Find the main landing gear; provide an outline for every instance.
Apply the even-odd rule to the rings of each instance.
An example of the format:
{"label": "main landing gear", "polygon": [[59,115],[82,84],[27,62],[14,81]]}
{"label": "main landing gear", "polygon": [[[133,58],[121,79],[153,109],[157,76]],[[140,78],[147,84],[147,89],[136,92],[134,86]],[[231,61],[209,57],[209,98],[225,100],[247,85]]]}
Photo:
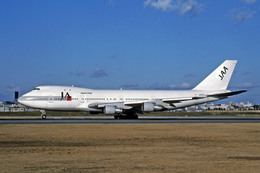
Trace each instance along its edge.
{"label": "main landing gear", "polygon": [[48,118],[47,117],[45,110],[40,110],[41,114],[41,118],[44,119]]}
{"label": "main landing gear", "polygon": [[138,115],[135,113],[129,113],[127,114],[118,114],[114,116],[114,119],[138,119]]}

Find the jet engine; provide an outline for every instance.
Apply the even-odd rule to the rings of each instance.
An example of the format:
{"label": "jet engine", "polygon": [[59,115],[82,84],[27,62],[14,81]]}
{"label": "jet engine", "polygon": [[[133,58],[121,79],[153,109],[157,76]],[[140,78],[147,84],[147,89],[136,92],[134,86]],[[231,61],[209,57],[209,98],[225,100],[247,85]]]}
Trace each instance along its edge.
{"label": "jet engine", "polygon": [[104,114],[120,114],[124,111],[123,110],[119,108],[115,108],[117,107],[110,105],[108,105],[104,107]]}
{"label": "jet engine", "polygon": [[141,108],[143,112],[150,112],[154,111],[154,105],[155,107],[154,103],[144,102],[146,103],[143,103]]}

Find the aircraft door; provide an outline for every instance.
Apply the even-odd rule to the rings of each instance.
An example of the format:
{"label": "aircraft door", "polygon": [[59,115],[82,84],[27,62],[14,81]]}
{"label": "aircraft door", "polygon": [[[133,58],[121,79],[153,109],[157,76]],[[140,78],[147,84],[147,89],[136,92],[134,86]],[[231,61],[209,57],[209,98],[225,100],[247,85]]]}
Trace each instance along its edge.
{"label": "aircraft door", "polygon": [[53,100],[54,102],[54,97],[52,96],[48,96],[46,102],[46,107],[49,108],[53,108],[54,106]]}
{"label": "aircraft door", "polygon": [[79,96],[78,104],[80,105],[84,105],[86,102],[86,94],[82,94],[82,92]]}
{"label": "aircraft door", "polygon": [[48,98],[48,103],[51,104],[53,103],[53,99],[55,99],[51,96],[49,97]]}
{"label": "aircraft door", "polygon": [[121,94],[119,97],[119,102],[124,102],[124,98]]}

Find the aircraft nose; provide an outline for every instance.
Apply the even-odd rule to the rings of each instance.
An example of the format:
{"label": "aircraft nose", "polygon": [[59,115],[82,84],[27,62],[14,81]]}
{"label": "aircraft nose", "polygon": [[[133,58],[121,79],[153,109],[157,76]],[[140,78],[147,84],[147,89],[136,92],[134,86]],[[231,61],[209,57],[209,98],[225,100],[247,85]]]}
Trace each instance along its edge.
{"label": "aircraft nose", "polygon": [[21,104],[24,104],[25,99],[24,98],[22,95],[21,97],[19,97],[17,101]]}

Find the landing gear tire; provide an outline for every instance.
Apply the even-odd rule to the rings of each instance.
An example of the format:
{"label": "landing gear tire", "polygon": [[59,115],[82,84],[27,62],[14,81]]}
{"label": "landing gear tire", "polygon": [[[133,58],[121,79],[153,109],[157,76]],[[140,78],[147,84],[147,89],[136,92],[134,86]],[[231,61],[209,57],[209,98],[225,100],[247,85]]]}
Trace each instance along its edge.
{"label": "landing gear tire", "polygon": [[131,116],[127,116],[127,119],[138,119],[138,116],[137,115],[133,115]]}
{"label": "landing gear tire", "polygon": [[42,119],[46,119],[47,118],[46,114],[45,114],[41,116]]}
{"label": "landing gear tire", "polygon": [[138,119],[138,115],[134,112],[129,112],[131,113],[126,114],[126,119]]}
{"label": "landing gear tire", "polygon": [[114,119],[138,119],[138,115],[136,114],[127,114],[125,115],[116,115],[115,114]]}
{"label": "landing gear tire", "polygon": [[40,110],[41,114],[41,118],[44,119],[48,118],[47,117],[45,110]]}

